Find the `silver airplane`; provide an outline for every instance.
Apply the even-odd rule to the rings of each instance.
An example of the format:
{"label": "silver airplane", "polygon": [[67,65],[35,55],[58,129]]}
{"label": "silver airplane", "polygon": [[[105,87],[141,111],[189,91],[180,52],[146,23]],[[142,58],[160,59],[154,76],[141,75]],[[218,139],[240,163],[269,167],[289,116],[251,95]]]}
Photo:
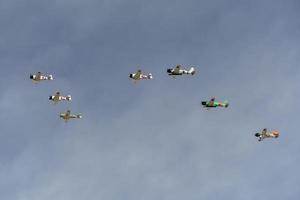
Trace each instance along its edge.
{"label": "silver airplane", "polygon": [[181,69],[181,65],[177,65],[175,68],[171,68],[167,69],[167,70],[168,75],[175,77],[175,76],[179,75],[188,74],[193,75],[197,72],[196,71],[194,67],[191,67],[189,70]]}
{"label": "silver airplane", "polygon": [[153,77],[151,73],[150,73],[147,75],[142,73],[142,70],[137,70],[137,71],[136,73],[132,73],[128,76],[135,81],[135,82],[139,80],[142,80],[153,79]]}
{"label": "silver airplane", "polygon": [[71,112],[72,111],[68,110],[64,113],[60,113],[60,118],[64,119],[65,122],[68,122],[69,119],[78,119],[82,118],[82,115],[80,114],[71,114]]}
{"label": "silver airplane", "polygon": [[58,102],[63,100],[67,101],[71,101],[72,100],[71,95],[64,96],[60,95],[60,92],[56,92],[56,94],[54,95],[49,96],[49,100],[53,101],[55,104],[58,103]]}
{"label": "silver airplane", "polygon": [[49,75],[44,75],[40,72],[37,72],[37,74],[30,74],[30,79],[31,79],[36,82],[42,81],[45,80],[53,80],[53,76],[51,74]]}

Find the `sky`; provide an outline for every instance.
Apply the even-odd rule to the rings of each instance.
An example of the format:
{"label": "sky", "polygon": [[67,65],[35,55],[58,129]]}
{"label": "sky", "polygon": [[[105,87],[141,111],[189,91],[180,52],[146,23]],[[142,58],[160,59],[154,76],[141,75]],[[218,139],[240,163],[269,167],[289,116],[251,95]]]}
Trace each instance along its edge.
{"label": "sky", "polygon": [[[300,196],[299,156],[300,140],[298,129],[300,64],[300,2],[295,0],[183,0],[124,0],[57,0],[49,1],[27,0],[0,0],[0,91],[0,200],[97,200],[101,199],[112,200],[197,200],[201,199],[214,200],[269,200],[298,200]],[[165,70],[179,64],[185,67],[195,66],[197,73],[193,76],[169,77]],[[208,111],[202,108],[201,101],[212,98],[222,101],[227,99],[230,103],[228,108],[213,109]],[[264,128],[280,131],[280,138],[258,142],[254,134]],[[155,79],[134,84],[127,76],[139,69],[152,74]],[[72,95],[72,102],[64,102],[54,105],[47,99],[57,91]],[[82,119],[63,123],[58,114],[68,109],[83,115]],[[28,75],[38,72],[53,74],[54,80],[33,84]]]}

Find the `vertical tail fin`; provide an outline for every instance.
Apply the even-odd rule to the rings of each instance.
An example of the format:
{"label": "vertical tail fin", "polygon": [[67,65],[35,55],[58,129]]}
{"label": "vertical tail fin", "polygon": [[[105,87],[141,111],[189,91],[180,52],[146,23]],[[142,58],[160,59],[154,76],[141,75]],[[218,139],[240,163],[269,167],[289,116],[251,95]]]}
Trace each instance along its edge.
{"label": "vertical tail fin", "polygon": [[229,103],[226,99],[226,101],[224,101],[224,107],[226,107],[226,109],[229,105]]}
{"label": "vertical tail fin", "polygon": [[196,72],[194,67],[191,67],[189,71],[188,72],[189,74],[194,75]]}
{"label": "vertical tail fin", "polygon": [[68,101],[71,101],[72,99],[71,95],[67,95],[66,98]]}
{"label": "vertical tail fin", "polygon": [[53,80],[53,76],[51,74],[46,78],[49,80]]}
{"label": "vertical tail fin", "polygon": [[276,139],[277,138],[279,137],[279,132],[277,131],[273,131],[272,133]]}

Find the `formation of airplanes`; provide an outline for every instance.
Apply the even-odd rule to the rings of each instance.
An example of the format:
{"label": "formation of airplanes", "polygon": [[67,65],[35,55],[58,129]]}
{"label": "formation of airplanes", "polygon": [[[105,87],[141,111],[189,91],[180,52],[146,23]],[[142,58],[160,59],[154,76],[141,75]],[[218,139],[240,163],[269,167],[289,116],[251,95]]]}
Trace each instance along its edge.
{"label": "formation of airplanes", "polygon": [[[54,102],[54,104],[55,104],[61,101],[71,101],[72,99],[71,95],[64,96],[59,93],[61,92],[57,92],[53,95],[50,95],[49,98],[49,100]],[[35,73],[37,74],[31,74],[30,77],[33,81],[38,82],[48,80],[53,80],[53,76],[51,74],[49,75],[44,75],[40,72]],[[73,119],[78,119],[82,118],[82,115],[80,114],[71,114],[71,110],[68,110],[64,113],[60,113],[59,117],[63,119],[64,119],[65,122],[68,122],[68,120]]]}
{"label": "formation of airplanes", "polygon": [[[167,71],[168,75],[173,77],[186,74],[187,75],[193,75],[197,72],[196,71],[194,67],[190,67],[190,69],[182,69],[181,65],[176,65],[176,67],[172,68],[168,68]],[[214,97],[207,101],[201,101],[202,106],[207,109],[221,107],[228,108],[229,104],[227,100],[223,102],[216,101]],[[129,74],[129,78],[135,81],[144,80],[149,80],[153,79],[152,73],[144,74],[141,69],[140,69],[133,73]],[[268,132],[266,128],[265,128],[259,133],[255,133],[255,137],[258,137],[258,141],[262,141],[266,138],[277,138],[279,137],[279,133],[278,131],[274,131]],[[72,99],[71,95],[64,96],[59,93],[61,92],[57,92],[53,95],[49,96],[49,100],[53,101],[55,104],[61,101],[71,101]],[[47,75],[43,75],[40,71],[35,74],[31,74],[29,78],[36,82],[47,80],[53,80],[53,76],[51,74]],[[70,109],[63,113],[60,113],[59,117],[63,119],[66,122],[71,119],[81,119],[83,115],[79,114],[72,114]]]}
{"label": "formation of airplanes", "polygon": [[[193,75],[197,72],[196,71],[194,67],[192,67],[188,70],[186,69],[182,69],[181,65],[176,65],[176,67],[172,68],[168,68],[167,71],[168,75],[175,77],[175,76],[187,74],[188,75]],[[143,71],[139,69],[134,73],[129,74],[129,78],[133,79],[134,81],[143,80],[149,80],[153,79],[153,77],[152,73],[147,74],[143,74],[142,72]]]}

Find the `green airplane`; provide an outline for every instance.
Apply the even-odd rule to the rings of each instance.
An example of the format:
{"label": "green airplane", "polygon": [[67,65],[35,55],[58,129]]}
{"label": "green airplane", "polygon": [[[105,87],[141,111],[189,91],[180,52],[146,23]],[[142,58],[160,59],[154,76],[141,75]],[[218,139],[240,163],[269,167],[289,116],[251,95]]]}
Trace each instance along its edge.
{"label": "green airplane", "polygon": [[229,102],[228,101],[220,102],[215,101],[215,98],[211,98],[211,100],[209,101],[203,101],[201,102],[204,107],[209,109],[210,108],[221,107],[225,107],[226,109],[229,105]]}

